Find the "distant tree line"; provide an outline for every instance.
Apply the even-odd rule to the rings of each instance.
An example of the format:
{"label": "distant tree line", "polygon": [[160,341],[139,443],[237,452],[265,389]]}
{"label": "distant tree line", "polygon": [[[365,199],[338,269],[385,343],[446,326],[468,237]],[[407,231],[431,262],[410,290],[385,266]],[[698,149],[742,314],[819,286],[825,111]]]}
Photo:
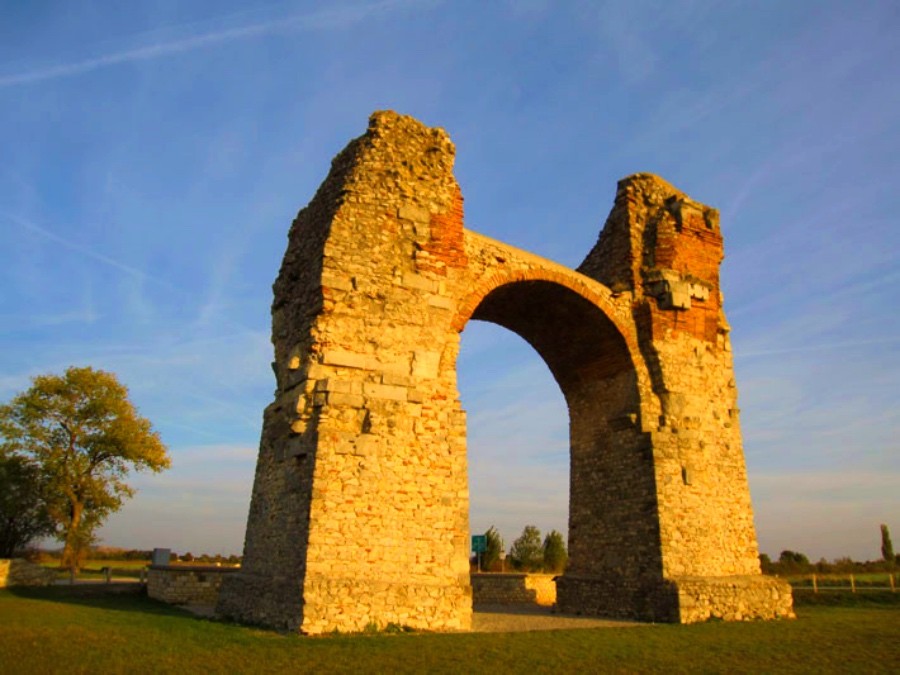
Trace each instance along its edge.
{"label": "distant tree line", "polygon": [[242,559],[240,556],[232,555],[226,557],[220,554],[211,555],[207,554],[203,554],[196,556],[189,552],[178,556],[173,553],[173,562],[178,561],[186,563],[204,563],[202,564],[216,563],[236,565],[241,563]]}
{"label": "distant tree line", "polygon": [[[152,555],[152,550],[115,548],[111,547],[90,547],[85,556],[85,561],[105,561],[109,560],[146,561],[149,565]],[[210,554],[204,553],[196,556],[189,551],[181,555],[173,551],[170,555],[170,562],[213,564],[217,563],[226,564],[241,564],[242,557],[235,555]],[[38,549],[26,551],[27,557],[37,560],[51,560],[60,558],[63,554],[61,549],[47,551]]]}
{"label": "distant tree line", "polygon": [[[480,566],[483,571],[493,572],[508,571],[562,573],[565,569],[568,559],[564,537],[554,529],[542,539],[539,529],[532,525],[527,525],[521,534],[513,543],[504,559],[504,541],[493,525],[486,532],[486,551],[481,554]],[[759,556],[763,574],[784,575],[817,573],[824,574],[833,573],[838,574],[870,572],[893,572],[900,569],[900,555],[895,554],[888,526],[880,525],[882,559],[873,561],[855,561],[848,557],[838,558],[830,562],[823,558],[813,564],[803,552],[783,550],[776,561],[764,553]]]}
{"label": "distant tree line", "polygon": [[561,533],[553,529],[542,540],[540,530],[532,525],[527,525],[520,536],[513,543],[509,550],[508,554],[504,556],[504,541],[493,525],[486,532],[486,551],[481,554],[480,565],[482,571],[497,572],[505,571],[561,573],[565,568],[568,558],[565,541]]}
{"label": "distant tree line", "polygon": [[882,559],[873,561],[855,561],[848,557],[838,558],[830,562],[823,558],[813,564],[804,553],[791,550],[783,550],[774,562],[765,552],[759,556],[763,574],[778,575],[807,574],[817,573],[822,574],[838,574],[872,572],[893,572],[900,567],[900,556],[895,555],[887,525],[880,525],[882,543],[881,547]]}

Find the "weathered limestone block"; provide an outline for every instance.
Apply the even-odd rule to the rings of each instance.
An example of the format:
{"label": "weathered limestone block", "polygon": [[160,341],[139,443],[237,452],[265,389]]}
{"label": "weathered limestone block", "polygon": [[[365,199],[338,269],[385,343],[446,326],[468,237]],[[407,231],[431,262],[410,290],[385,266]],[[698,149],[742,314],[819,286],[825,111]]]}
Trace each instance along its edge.
{"label": "weathered limestone block", "polygon": [[264,420],[241,571],[225,579],[217,606],[221,616],[307,633],[360,629],[393,622],[430,630],[466,630],[471,620],[465,421],[455,379],[460,333],[470,320],[490,321],[516,332],[539,352],[565,395],[570,415],[571,469],[568,572],[558,580],[558,603],[566,611],[685,622],[710,607],[711,615],[737,617],[737,605],[754,605],[756,615],[790,613],[780,590],[767,606],[755,590],[736,591],[732,578],[754,577],[754,589],[770,583],[760,576],[739,426],[731,354],[718,277],[723,248],[717,212],[694,201],[654,175],[638,174],[620,182],[614,206],[597,244],[577,272],[463,228],[463,198],[452,172],[455,148],[445,132],[389,111],[372,115],[368,130],[335,157],[328,177],[291,226],[284,260],[274,287],[272,326],[277,391]]}

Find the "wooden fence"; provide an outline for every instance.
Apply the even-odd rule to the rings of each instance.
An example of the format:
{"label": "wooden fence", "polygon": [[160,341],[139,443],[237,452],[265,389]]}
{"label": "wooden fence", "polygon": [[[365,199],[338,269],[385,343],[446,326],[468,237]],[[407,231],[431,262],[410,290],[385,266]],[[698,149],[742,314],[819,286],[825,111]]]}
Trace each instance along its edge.
{"label": "wooden fence", "polygon": [[793,575],[785,578],[793,588],[800,590],[811,590],[815,593],[822,591],[849,591],[854,593],[861,591],[889,590],[896,593],[898,582],[897,575],[892,573],[869,573],[823,574],[813,573],[804,575]]}

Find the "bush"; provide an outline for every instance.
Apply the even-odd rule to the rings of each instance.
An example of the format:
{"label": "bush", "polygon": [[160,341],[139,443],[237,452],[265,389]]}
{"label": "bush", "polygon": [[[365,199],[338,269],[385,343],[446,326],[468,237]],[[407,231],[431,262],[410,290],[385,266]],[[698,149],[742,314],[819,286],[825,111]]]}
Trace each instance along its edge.
{"label": "bush", "polygon": [[553,529],[546,537],[543,544],[543,567],[544,571],[552,573],[561,573],[567,564],[568,556],[565,543],[562,534]]}
{"label": "bush", "polygon": [[526,572],[542,571],[543,567],[543,550],[540,532],[537,527],[529,525],[524,528],[522,535],[515,540],[510,551],[511,563],[515,569]]}

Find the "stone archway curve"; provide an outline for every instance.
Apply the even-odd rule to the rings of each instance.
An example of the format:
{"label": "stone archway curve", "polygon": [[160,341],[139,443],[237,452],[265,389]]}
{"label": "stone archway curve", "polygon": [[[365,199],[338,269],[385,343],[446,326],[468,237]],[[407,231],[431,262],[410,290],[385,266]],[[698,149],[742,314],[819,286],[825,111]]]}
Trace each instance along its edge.
{"label": "stone archway curve", "polygon": [[[492,291],[502,286],[517,282],[542,281],[557,284],[566,288],[596,305],[612,322],[632,349],[637,353],[637,343],[632,324],[616,319],[617,308],[611,301],[612,291],[599,282],[564,268],[558,269],[556,263],[528,254],[529,259],[541,261],[545,265],[519,269],[504,267],[487,272],[475,282],[471,289],[459,302],[451,326],[461,331],[484,298]],[[467,237],[476,241],[487,238],[473,232],[467,232]],[[506,247],[511,251],[516,250],[511,247]]]}
{"label": "stone archway curve", "polygon": [[[610,290],[573,272],[561,272],[549,261],[538,267],[539,258],[529,257],[529,269],[513,269],[517,262],[512,250],[503,255],[505,263],[514,267],[490,273],[468,293],[456,318],[492,322],[518,334],[532,346],[551,371],[565,399],[568,411],[570,470],[568,540],[570,559],[565,576],[613,577],[631,582],[634,577],[661,576],[658,524],[651,514],[655,511],[654,467],[651,455],[640,450],[648,444],[641,430],[641,403],[636,346],[628,343],[628,331],[615,323]],[[465,327],[461,320],[454,325]]]}
{"label": "stone archway curve", "polygon": [[463,226],[463,195],[453,175],[455,148],[445,132],[386,110],[371,116],[368,130],[335,157],[329,175],[292,224],[271,310],[276,396],[265,412],[241,570],[224,583],[216,611],[224,617],[309,633],[357,629],[393,622],[433,630],[468,628],[471,620],[465,420],[455,388],[459,332],[472,317],[504,325],[533,343],[559,382],[570,410],[570,566],[559,580],[558,601],[565,611],[670,621],[789,615],[790,589],[760,575],[742,448],[729,338],[719,287],[722,240],[717,211],[697,202],[656,176],[638,173],[619,182],[612,211],[598,241],[577,272],[474,233]]}
{"label": "stone archway curve", "polygon": [[[493,322],[515,332],[537,349],[546,363],[546,347],[535,343],[535,339],[520,327],[519,330],[503,321],[484,316],[483,306],[492,295],[505,289],[523,288],[523,299],[533,298],[535,294],[527,289],[542,286],[564,288],[572,294],[560,293],[560,297],[577,297],[585,302],[580,309],[588,315],[593,308],[596,317],[602,317],[603,335],[598,335],[599,340],[606,339],[606,345],[613,353],[608,356],[622,360],[622,367],[629,366],[634,369],[639,386],[649,387],[649,376],[640,353],[636,332],[630,316],[621,317],[624,303],[616,302],[613,292],[601,283],[552,262],[510,247],[505,247],[504,263],[512,259],[512,264],[489,270],[473,283],[471,288],[459,301],[450,327],[461,333],[471,319]],[[478,246],[480,241],[489,239],[475,232],[465,232],[470,246]],[[527,268],[516,267],[516,254],[522,254],[527,260]]]}

